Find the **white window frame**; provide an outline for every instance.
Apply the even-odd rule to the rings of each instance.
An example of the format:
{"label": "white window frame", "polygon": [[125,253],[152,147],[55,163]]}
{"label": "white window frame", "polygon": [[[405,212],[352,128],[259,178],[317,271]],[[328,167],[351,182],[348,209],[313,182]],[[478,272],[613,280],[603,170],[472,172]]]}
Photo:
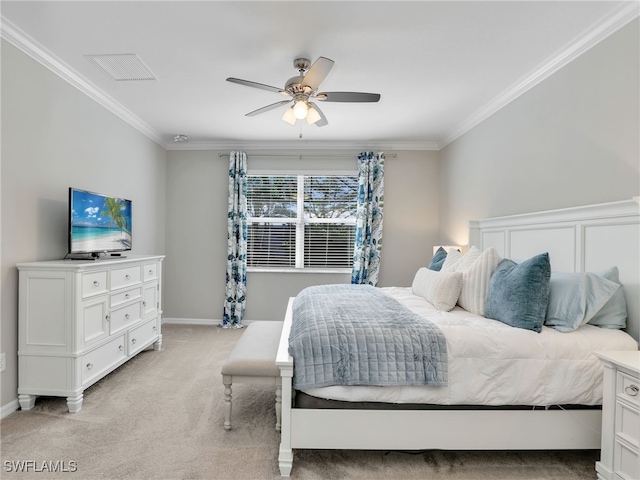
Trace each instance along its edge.
{"label": "white window frame", "polygon": [[[356,170],[350,171],[272,171],[262,171],[248,170],[247,176],[297,176],[297,182],[297,216],[291,220],[296,226],[295,267],[251,266],[246,267],[248,272],[308,273],[352,273],[352,267],[336,268],[304,267],[304,230],[305,224],[318,224],[325,223],[353,225],[357,224],[355,218],[344,219],[304,218],[304,177],[315,176],[348,176],[357,177],[358,173]],[[261,217],[259,222],[266,223],[287,223],[289,219]]]}

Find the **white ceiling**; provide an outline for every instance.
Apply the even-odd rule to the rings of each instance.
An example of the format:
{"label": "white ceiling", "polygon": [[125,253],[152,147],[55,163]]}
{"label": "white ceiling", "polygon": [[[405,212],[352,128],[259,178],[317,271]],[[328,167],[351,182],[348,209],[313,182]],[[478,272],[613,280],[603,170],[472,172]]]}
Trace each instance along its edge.
{"label": "white ceiling", "polygon": [[[286,2],[204,1],[1,1],[2,37],[39,60],[166,148],[340,148],[439,149],[638,15],[638,1],[365,1],[290,1]],[[290,125],[280,120],[285,107],[250,118],[244,114],[283,99],[277,93],[245,87],[224,80],[231,76],[279,87],[296,74],[292,61],[301,55],[313,61],[322,55],[335,61],[335,66],[321,86],[320,91],[362,91],[382,94],[380,103],[362,104],[322,103],[321,108],[330,123],[325,127]],[[159,80],[114,82],[87,59],[85,55],[136,53]],[[175,134],[189,134],[189,144],[173,144]]]}

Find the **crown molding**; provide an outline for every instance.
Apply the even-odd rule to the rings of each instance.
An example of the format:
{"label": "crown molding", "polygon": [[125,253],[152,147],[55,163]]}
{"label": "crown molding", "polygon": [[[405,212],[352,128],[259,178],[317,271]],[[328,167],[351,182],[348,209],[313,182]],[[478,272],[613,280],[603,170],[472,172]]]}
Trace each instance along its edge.
{"label": "crown molding", "polygon": [[32,58],[114,114],[159,145],[166,148],[165,143],[158,132],[134,114],[80,75],[38,42],[5,18],[0,16],[0,37],[18,49]]}
{"label": "crown molding", "polygon": [[439,145],[435,142],[390,142],[378,141],[373,142],[361,141],[315,141],[293,140],[276,142],[262,141],[218,141],[204,142],[191,141],[187,143],[167,143],[164,148],[171,151],[190,150],[236,150],[240,149],[265,151],[270,150],[325,150],[329,149],[334,150],[342,149],[347,150],[380,150],[409,151],[440,150]]}
{"label": "crown molding", "polygon": [[600,42],[636,18],[640,15],[640,4],[636,1],[629,1],[622,5],[612,13],[604,18],[585,33],[568,44],[555,55],[529,74],[517,82],[490,102],[467,118],[445,136],[440,143],[440,148],[443,148],[531,89]]}

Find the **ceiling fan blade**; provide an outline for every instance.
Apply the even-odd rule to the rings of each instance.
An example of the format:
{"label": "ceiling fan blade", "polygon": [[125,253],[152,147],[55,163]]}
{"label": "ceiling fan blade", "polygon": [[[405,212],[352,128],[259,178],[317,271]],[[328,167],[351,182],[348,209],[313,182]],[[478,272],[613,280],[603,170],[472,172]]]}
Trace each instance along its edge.
{"label": "ceiling fan blade", "polygon": [[320,117],[320,119],[313,123],[315,124],[315,125],[319,127],[325,126],[329,123],[328,122],[325,116],[321,110],[319,109],[317,105],[312,102],[309,102],[310,107],[311,107],[317,112]]}
{"label": "ceiling fan blade", "polygon": [[329,73],[334,64],[334,61],[324,57],[319,57],[308,70],[302,81],[302,85],[309,86],[312,90],[316,90]]}
{"label": "ceiling fan blade", "polygon": [[381,98],[380,94],[357,92],[322,92],[317,94],[315,98],[320,101],[331,102],[378,102]]}
{"label": "ceiling fan blade", "polygon": [[277,102],[258,109],[248,113],[244,116],[254,116],[277,108],[281,106],[286,104],[291,103],[291,100],[282,100],[284,101]]}
{"label": "ceiling fan blade", "polygon": [[241,79],[230,77],[226,79],[226,80],[232,83],[236,83],[237,84],[261,89],[278,93],[283,93],[281,94],[289,95],[290,94],[281,88],[271,86],[259,83]]}

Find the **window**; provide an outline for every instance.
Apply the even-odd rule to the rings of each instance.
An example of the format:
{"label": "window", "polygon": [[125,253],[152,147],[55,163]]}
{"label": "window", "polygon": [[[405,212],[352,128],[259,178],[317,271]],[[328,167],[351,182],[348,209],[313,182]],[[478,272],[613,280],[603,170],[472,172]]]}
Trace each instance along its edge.
{"label": "window", "polygon": [[248,216],[247,221],[248,267],[333,268],[352,268],[355,231],[355,217],[358,180],[355,175],[248,175]]}

